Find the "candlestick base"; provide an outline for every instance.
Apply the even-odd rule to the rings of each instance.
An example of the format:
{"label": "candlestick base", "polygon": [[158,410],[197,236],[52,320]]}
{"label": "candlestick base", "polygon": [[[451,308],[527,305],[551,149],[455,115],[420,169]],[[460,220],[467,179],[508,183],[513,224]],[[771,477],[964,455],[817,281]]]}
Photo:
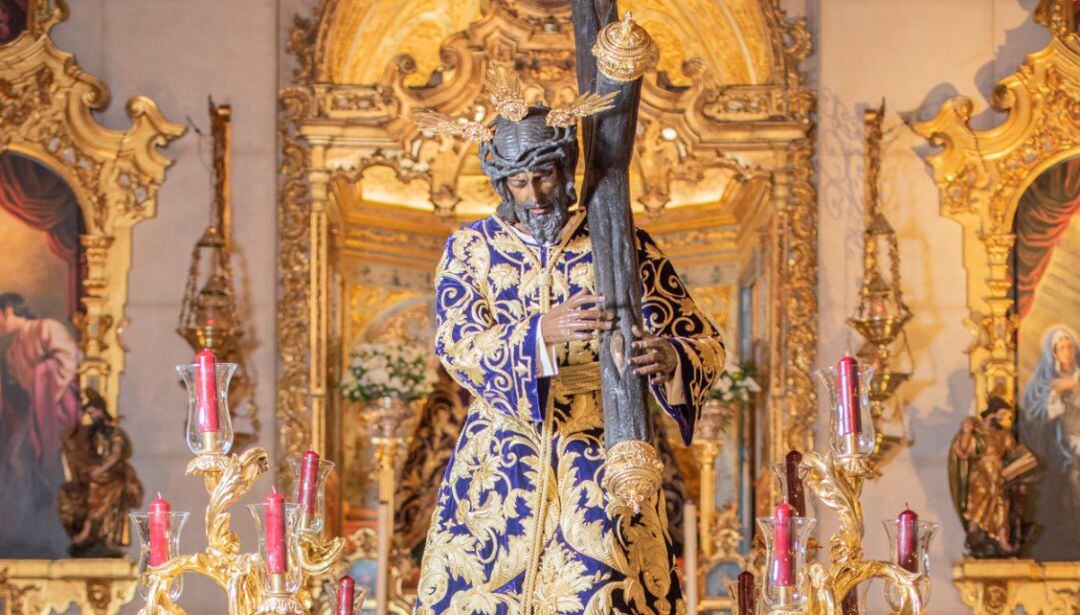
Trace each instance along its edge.
{"label": "candlestick base", "polygon": [[863,480],[875,478],[879,475],[875,469],[872,461],[869,456],[857,452],[850,454],[844,454],[835,456],[835,462],[839,469],[847,475],[858,480]]}
{"label": "candlestick base", "polygon": [[277,595],[271,594],[264,597],[254,615],[309,615],[308,611],[304,609],[300,602],[293,597],[287,594],[283,595]]}
{"label": "candlestick base", "polygon": [[195,456],[189,463],[186,469],[186,475],[220,475],[226,471],[230,464],[230,458],[225,455],[216,453],[203,453]]}
{"label": "candlestick base", "polygon": [[221,442],[220,432],[216,431],[208,431],[206,432],[200,432],[200,437],[202,442],[203,448],[202,454],[220,454],[224,452]]}
{"label": "candlestick base", "polygon": [[775,590],[777,597],[776,603],[769,610],[769,615],[791,615],[804,613],[795,598],[795,588],[792,586],[777,586]]}
{"label": "candlestick base", "polygon": [[299,530],[303,532],[312,533],[316,533],[319,531],[316,527],[316,522],[317,520],[314,515],[307,511],[302,511],[300,515],[299,524]]}

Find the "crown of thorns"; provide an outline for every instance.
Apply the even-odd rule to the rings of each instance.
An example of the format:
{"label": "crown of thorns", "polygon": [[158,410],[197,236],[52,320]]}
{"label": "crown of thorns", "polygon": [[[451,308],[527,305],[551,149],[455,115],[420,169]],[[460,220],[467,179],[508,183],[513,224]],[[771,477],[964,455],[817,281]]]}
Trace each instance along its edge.
{"label": "crown of thorns", "polygon": [[[490,93],[496,112],[500,117],[515,122],[523,121],[529,114],[531,108],[546,112],[545,123],[552,128],[573,128],[579,119],[611,109],[617,92],[601,95],[591,92],[581,95],[568,106],[550,108],[529,106],[522,93],[522,85],[517,75],[511,69],[501,66],[492,66],[486,73],[484,85]],[[440,133],[465,139],[477,143],[489,142],[494,138],[495,122],[485,125],[481,123],[464,119],[455,119],[445,114],[433,111],[420,111],[413,115],[413,120],[422,127]]]}

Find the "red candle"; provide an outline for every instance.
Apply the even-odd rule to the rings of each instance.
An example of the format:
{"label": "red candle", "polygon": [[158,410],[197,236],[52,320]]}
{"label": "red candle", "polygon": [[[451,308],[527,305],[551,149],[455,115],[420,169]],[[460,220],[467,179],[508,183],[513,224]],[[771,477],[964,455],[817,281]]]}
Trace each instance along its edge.
{"label": "red candle", "polygon": [[272,574],[284,574],[286,570],[286,561],[285,538],[286,538],[284,508],[284,496],[273,487],[271,492],[265,500],[265,536],[267,573]]}
{"label": "red candle", "polygon": [[755,609],[755,582],[753,573],[743,570],[738,577],[738,615],[754,615]]}
{"label": "red candle", "polygon": [[309,450],[302,454],[299,491],[299,503],[305,514],[309,517],[313,518],[316,513],[316,486],[319,464],[319,456],[314,450]]}
{"label": "red candle", "polygon": [[917,550],[918,518],[917,514],[908,507],[897,516],[897,564],[909,572],[918,572],[918,554]]}
{"label": "red candle", "polygon": [[858,365],[855,359],[848,352],[837,364],[838,383],[840,403],[839,432],[843,436],[861,433],[861,421],[859,399]]}
{"label": "red candle", "polygon": [[802,456],[800,452],[796,450],[792,450],[785,456],[785,468],[787,492],[787,500],[795,510],[797,516],[802,517],[806,516],[803,484],[798,474],[798,467],[802,460]]}
{"label": "red candle", "polygon": [[170,520],[170,504],[158,493],[156,498],[150,502],[149,517],[150,547],[149,566],[156,567],[169,560],[169,551],[168,540]]}
{"label": "red candle", "polygon": [[335,615],[354,615],[355,583],[351,577],[346,576],[339,580],[337,602]]}
{"label": "red candle", "polygon": [[792,521],[795,512],[794,508],[784,501],[774,508],[774,518],[775,522],[774,529],[772,573],[775,585],[782,587],[789,587],[794,585],[794,563]]}
{"label": "red candle", "polygon": [[212,351],[208,349],[204,349],[196,355],[196,392],[197,414],[197,425],[199,433],[220,432],[217,404],[216,369],[216,359]]}

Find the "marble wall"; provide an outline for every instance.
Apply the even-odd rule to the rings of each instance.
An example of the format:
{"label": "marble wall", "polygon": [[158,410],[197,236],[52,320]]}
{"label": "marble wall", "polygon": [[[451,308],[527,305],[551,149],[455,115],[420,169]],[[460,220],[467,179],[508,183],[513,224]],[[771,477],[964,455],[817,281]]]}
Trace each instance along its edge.
{"label": "marble wall", "polygon": [[[821,208],[820,253],[820,356],[824,362],[855,348],[858,341],[843,321],[853,311],[860,274],[863,152],[861,110],[886,98],[889,106],[883,183],[884,209],[899,233],[906,293],[916,317],[908,327],[914,364],[914,378],[901,389],[915,443],[886,467],[888,478],[866,487],[869,554],[884,557],[888,549],[878,520],[895,515],[907,502],[925,518],[942,522],[944,531],[934,550],[934,613],[961,613],[960,599],[948,579],[948,562],[959,557],[963,539],[948,494],[945,470],[947,446],[962,417],[971,410],[972,391],[963,349],[971,339],[961,323],[966,315],[959,225],[938,216],[937,191],[920,157],[925,145],[904,124],[901,117],[928,118],[949,95],[964,94],[974,99],[983,128],[1000,119],[983,110],[995,81],[1013,71],[1026,53],[1045,44],[1046,34],[1029,17],[1037,0],[791,0],[786,6],[809,17],[817,50],[809,61],[811,79],[821,91],[818,172]],[[82,67],[110,85],[114,102],[99,120],[112,127],[124,126],[123,101],[141,93],[156,100],[170,119],[183,122],[188,117],[207,129],[206,96],[234,106],[234,211],[238,277],[243,316],[250,327],[263,445],[273,449],[275,254],[275,89],[290,71],[281,40],[302,0],[82,0],[72,3],[71,19],[54,30],[59,47],[75,53]],[[181,475],[188,456],[181,435],[184,400],[172,367],[191,353],[174,329],[192,247],[206,223],[210,195],[208,145],[191,132],[166,152],[176,160],[160,193],[158,216],[136,227],[124,343],[129,349],[120,398],[124,424],[136,439],[135,464],[149,492],[160,490],[179,508],[195,511],[186,543],[188,549],[201,548],[203,492],[200,483]],[[190,583],[182,603],[191,613],[211,613],[221,600],[204,585]],[[235,523],[251,538],[246,512]],[[269,488],[265,478],[255,492]]]}

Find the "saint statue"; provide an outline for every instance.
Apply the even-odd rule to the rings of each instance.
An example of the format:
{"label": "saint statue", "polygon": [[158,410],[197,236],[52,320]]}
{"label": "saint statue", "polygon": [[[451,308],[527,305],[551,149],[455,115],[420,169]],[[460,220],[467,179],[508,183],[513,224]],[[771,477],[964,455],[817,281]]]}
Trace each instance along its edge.
{"label": "saint statue", "polygon": [[131,440],[107,411],[105,401],[96,390],[88,388],[84,392],[85,402],[81,408],[89,419],[89,424],[80,424],[70,429],[63,437],[62,447],[65,470],[69,480],[61,487],[59,499],[60,517],[72,541],[69,551],[74,557],[120,557],[129,543],[127,516],[130,511],[142,505],[143,488],[129,462],[132,454]]}
{"label": "saint statue", "polygon": [[0,369],[0,485],[21,497],[0,499],[0,550],[6,557],[39,558],[63,557],[67,541],[56,513],[56,499],[63,477],[60,443],[63,435],[79,419],[79,402],[77,377],[78,347],[70,330],[59,320],[35,317],[20,294],[7,292],[0,294],[0,339],[6,338],[8,344]]}
{"label": "saint statue", "polygon": [[1013,408],[1002,397],[993,396],[979,417],[967,417],[951,445],[949,453],[950,485],[953,499],[967,533],[965,545],[971,555],[978,558],[1014,557],[1019,554],[1031,528],[1023,519],[1025,498],[1027,491],[1024,479],[1035,468],[1037,461],[1028,449],[1017,442],[1012,429]]}
{"label": "saint statue", "polygon": [[[674,421],[688,444],[699,412],[725,361],[720,333],[695,304],[671,264],[650,236],[629,224],[628,169],[633,140],[641,74],[619,80],[595,74],[597,63],[587,55],[598,35],[644,32],[628,22],[618,23],[614,1],[575,0],[579,84],[604,92],[585,94],[567,109],[525,104],[510,70],[490,70],[487,83],[500,117],[487,126],[430,113],[417,119],[431,129],[474,139],[480,144],[481,163],[501,201],[496,213],[452,233],[436,274],[436,353],[447,371],[473,398],[439,491],[423,558],[416,610],[417,614],[684,613],[663,495],[655,488],[635,509],[607,489],[611,431],[648,437],[635,427],[647,424],[647,415],[630,413],[612,421],[610,402],[640,408],[635,391],[651,395]],[[595,115],[585,126],[585,207],[576,207],[575,176],[579,147],[575,120]],[[623,258],[637,267],[615,271]]]}

